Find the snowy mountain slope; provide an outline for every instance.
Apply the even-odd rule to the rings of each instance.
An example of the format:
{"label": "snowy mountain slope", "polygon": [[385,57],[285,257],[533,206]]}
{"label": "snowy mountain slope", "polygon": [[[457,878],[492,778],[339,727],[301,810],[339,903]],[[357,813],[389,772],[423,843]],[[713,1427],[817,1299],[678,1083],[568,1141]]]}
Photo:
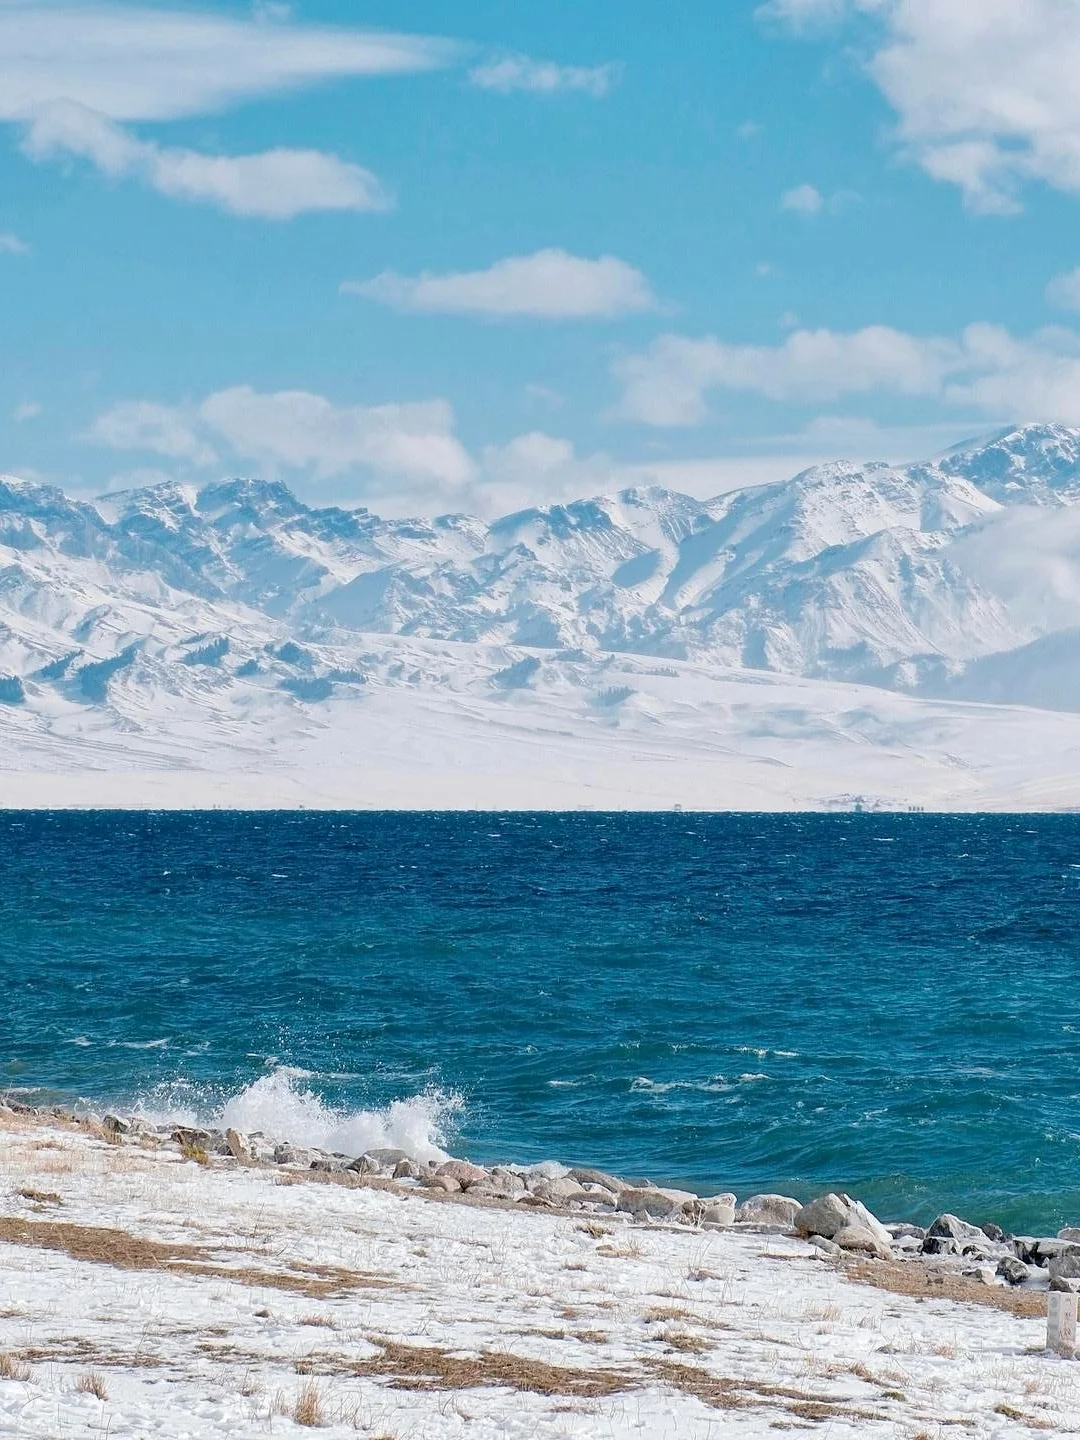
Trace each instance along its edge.
{"label": "snowy mountain slope", "polygon": [[838,692],[835,726],[819,690],[810,713],[787,703],[791,680],[870,686],[937,702],[978,702],[1080,711],[1076,634],[1080,633],[1080,431],[1033,425],[913,466],[824,464],[785,482],[742,490],[705,502],[654,487],[526,510],[487,525],[467,515],[389,522],[364,509],[307,507],[282,484],[233,479],[196,489],[171,482],[81,503],[50,487],[0,476],[0,767],[64,769],[138,755],[152,768],[198,765],[210,753],[258,766],[345,727],[362,735],[374,714],[419,715],[459,739],[479,727],[552,746],[572,736],[605,745],[642,745],[652,761],[745,752],[758,721],[766,740],[862,748],[881,754],[919,742],[924,759],[946,722],[853,726],[851,697]]}

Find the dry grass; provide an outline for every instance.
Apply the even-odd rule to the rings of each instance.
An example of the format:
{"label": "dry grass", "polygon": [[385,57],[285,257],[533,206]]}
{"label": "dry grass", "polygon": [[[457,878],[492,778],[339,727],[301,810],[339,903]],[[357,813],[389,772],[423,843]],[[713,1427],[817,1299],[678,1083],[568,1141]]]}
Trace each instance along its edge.
{"label": "dry grass", "polygon": [[16,1192],[19,1197],[32,1203],[43,1206],[60,1206],[64,1204],[62,1197],[54,1192],[41,1191],[31,1187],[23,1187]]}
{"label": "dry grass", "polygon": [[848,1279],[907,1297],[944,1299],[990,1308],[1024,1318],[1046,1318],[1046,1294],[1027,1290],[1000,1289],[945,1272],[938,1272],[920,1263],[888,1262],[866,1260],[847,1266],[843,1272]]}
{"label": "dry grass", "polygon": [[575,1229],[579,1232],[584,1233],[595,1239],[600,1239],[609,1236],[613,1233],[610,1228],[594,1221],[589,1220],[576,1224]]}
{"label": "dry grass", "polygon": [[9,1352],[0,1353],[0,1379],[25,1382],[31,1380],[32,1372],[30,1368],[25,1362]]}
{"label": "dry grass", "polygon": [[1048,1418],[1031,1416],[1008,1404],[999,1404],[994,1407],[994,1413],[1022,1425],[1029,1430],[1053,1430],[1058,1428],[1056,1422]]}
{"label": "dry grass", "polygon": [[691,1395],[715,1409],[776,1408],[795,1420],[816,1423],[832,1419],[875,1421],[885,1418],[881,1413],[860,1408],[847,1399],[750,1379],[721,1377],[700,1368],[668,1360],[650,1362],[633,1370],[610,1368],[576,1369],[507,1353],[486,1352],[472,1356],[456,1355],[440,1348],[411,1345],[385,1339],[374,1339],[380,1354],[359,1363],[344,1356],[310,1360],[310,1370],[321,1374],[376,1378],[395,1389],[420,1392],[459,1391],[487,1388],[502,1388],[576,1400],[594,1400],[660,1382],[681,1393]]}
{"label": "dry grass", "polygon": [[319,1428],[327,1424],[323,1407],[321,1392],[315,1381],[310,1381],[299,1393],[292,1411],[292,1419],[299,1425],[311,1428]]}
{"label": "dry grass", "polygon": [[77,1392],[92,1395],[102,1402],[108,1399],[108,1391],[106,1382],[103,1376],[95,1371],[89,1371],[80,1376],[76,1383],[75,1388]]}
{"label": "dry grass", "polygon": [[227,1280],[253,1287],[265,1287],[317,1298],[347,1294],[363,1289],[390,1288],[393,1283],[382,1277],[322,1265],[297,1265],[283,1271],[268,1271],[249,1266],[231,1267],[207,1259],[214,1252],[198,1246],[151,1241],[125,1231],[57,1222],[34,1222],[11,1217],[0,1217],[0,1242],[63,1252],[76,1260],[131,1271],[159,1271]]}
{"label": "dry grass", "polygon": [[656,1338],[670,1348],[682,1353],[701,1353],[713,1348],[713,1342],[701,1336],[685,1331],[666,1329]]}
{"label": "dry grass", "polygon": [[623,1247],[617,1247],[613,1245],[599,1245],[595,1253],[599,1256],[616,1260],[641,1259],[644,1254],[644,1250],[640,1243],[635,1240],[632,1240]]}
{"label": "dry grass", "polygon": [[486,1352],[470,1357],[462,1357],[436,1347],[421,1347],[384,1339],[374,1341],[381,1353],[368,1360],[350,1364],[350,1374],[383,1378],[392,1388],[413,1391],[448,1391],[495,1387],[545,1395],[593,1399],[628,1390],[632,1384],[631,1377],[622,1370],[599,1368],[581,1369],[552,1365],[538,1360],[506,1353]]}
{"label": "dry grass", "polygon": [[677,1321],[696,1321],[697,1316],[686,1308],[673,1306],[656,1306],[644,1311],[642,1318],[646,1324],[650,1324]]}
{"label": "dry grass", "polygon": [[777,1407],[798,1420],[817,1422],[833,1419],[877,1421],[886,1417],[878,1413],[858,1408],[842,1397],[833,1397],[745,1378],[719,1377],[699,1368],[670,1361],[653,1361],[649,1367],[653,1375],[671,1388],[695,1397],[714,1409],[742,1409],[758,1406]]}

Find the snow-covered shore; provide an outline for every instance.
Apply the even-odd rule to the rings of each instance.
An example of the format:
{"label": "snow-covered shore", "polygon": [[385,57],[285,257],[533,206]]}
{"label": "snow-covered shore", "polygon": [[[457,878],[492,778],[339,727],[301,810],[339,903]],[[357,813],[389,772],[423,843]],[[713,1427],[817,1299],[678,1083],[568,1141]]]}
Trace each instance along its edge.
{"label": "snow-covered shore", "polygon": [[762,1229],[659,1223],[620,1212],[592,1213],[449,1194],[353,1172],[328,1174],[288,1164],[249,1164],[129,1134],[0,1110],[0,1434],[33,1437],[299,1435],[319,1421],[326,1436],[420,1437],[752,1437],[821,1425],[831,1437],[1010,1436],[1080,1430],[1080,1366],[1045,1354],[1044,1295],[961,1282],[940,1287],[902,1282],[923,1266],[830,1256],[805,1240]]}

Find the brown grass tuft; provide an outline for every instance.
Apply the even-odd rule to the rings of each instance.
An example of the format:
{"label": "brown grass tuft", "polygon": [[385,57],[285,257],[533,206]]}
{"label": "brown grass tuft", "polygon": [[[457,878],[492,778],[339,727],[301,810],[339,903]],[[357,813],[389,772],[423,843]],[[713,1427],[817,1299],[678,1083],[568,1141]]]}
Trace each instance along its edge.
{"label": "brown grass tuft", "polygon": [[588,1235],[594,1239],[600,1239],[609,1236],[614,1232],[608,1227],[593,1220],[586,1220],[574,1226],[577,1231]]}
{"label": "brown grass tuft", "polygon": [[311,1428],[321,1428],[327,1423],[323,1409],[321,1393],[315,1381],[310,1381],[300,1392],[296,1400],[292,1413],[293,1420],[299,1425]]}
{"label": "brown grass tuft", "polygon": [[0,1379],[25,1382],[29,1381],[32,1377],[32,1372],[29,1366],[12,1353],[3,1351],[0,1355]]}
{"label": "brown grass tuft", "polygon": [[61,1196],[54,1192],[41,1191],[31,1187],[23,1187],[16,1192],[19,1197],[37,1205],[45,1205],[60,1206],[64,1204]]}
{"label": "brown grass tuft", "polygon": [[656,1338],[674,1350],[685,1353],[699,1353],[713,1348],[713,1343],[704,1337],[684,1331],[669,1329],[664,1331]]}
{"label": "brown grass tuft", "polygon": [[77,1392],[95,1396],[98,1400],[104,1402],[108,1397],[108,1391],[106,1381],[100,1373],[93,1371],[89,1371],[80,1376],[76,1383],[75,1388]]}

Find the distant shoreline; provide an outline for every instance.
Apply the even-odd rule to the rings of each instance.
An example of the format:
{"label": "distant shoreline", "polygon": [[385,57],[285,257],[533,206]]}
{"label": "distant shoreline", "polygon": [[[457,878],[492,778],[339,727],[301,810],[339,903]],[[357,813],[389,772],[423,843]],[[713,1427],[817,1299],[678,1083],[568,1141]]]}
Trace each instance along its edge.
{"label": "distant shoreline", "polygon": [[838,794],[813,796],[800,791],[785,797],[747,784],[711,804],[707,799],[710,788],[723,790],[723,776],[704,770],[691,777],[664,775],[666,793],[660,793],[660,773],[649,770],[650,784],[643,784],[644,767],[622,777],[603,772],[588,786],[564,777],[476,775],[451,772],[434,776],[354,771],[252,774],[184,770],[131,772],[0,772],[0,813],[36,811],[192,812],[459,813],[735,814],[810,815],[1062,815],[1080,812],[1080,773],[1068,803],[1058,790],[1052,797],[1009,797],[972,803],[908,801],[891,796]]}

